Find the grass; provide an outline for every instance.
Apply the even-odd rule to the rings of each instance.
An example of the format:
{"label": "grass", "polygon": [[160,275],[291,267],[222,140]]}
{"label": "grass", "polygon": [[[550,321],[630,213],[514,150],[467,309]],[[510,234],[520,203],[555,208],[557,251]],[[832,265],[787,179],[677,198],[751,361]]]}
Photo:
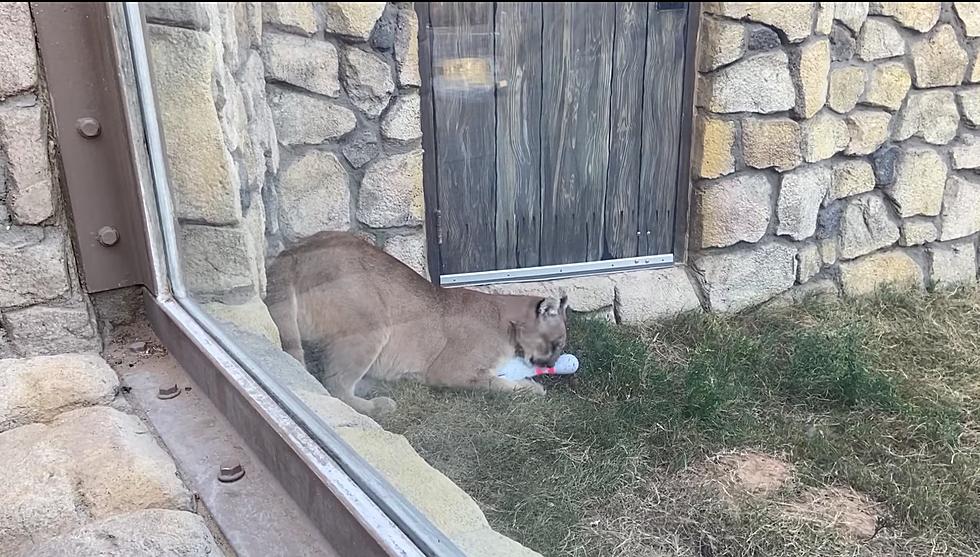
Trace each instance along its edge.
{"label": "grass", "polygon": [[[555,382],[544,399],[433,390],[409,384],[394,388],[400,409],[382,423],[387,429],[404,434],[428,461],[452,478],[481,504],[493,527],[547,556],[638,555],[762,556],[777,555],[980,555],[980,428],[976,422],[980,396],[980,292],[968,291],[947,294],[888,294],[844,304],[811,302],[790,308],[762,309],[734,316],[690,315],[644,327],[623,327],[597,321],[575,321],[570,328],[570,349],[583,363],[575,383]],[[743,497],[733,504],[697,474],[716,453],[750,449],[780,456],[797,467],[797,481],[770,497]],[[789,518],[784,510],[810,486],[850,486],[880,505],[879,531],[871,540],[856,540],[827,525]]]}

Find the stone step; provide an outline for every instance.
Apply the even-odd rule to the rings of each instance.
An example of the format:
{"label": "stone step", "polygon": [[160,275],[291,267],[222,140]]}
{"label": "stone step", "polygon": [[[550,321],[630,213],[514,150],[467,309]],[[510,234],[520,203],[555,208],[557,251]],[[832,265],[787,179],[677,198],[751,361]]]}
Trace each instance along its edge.
{"label": "stone step", "polygon": [[50,539],[35,546],[29,554],[33,557],[59,557],[97,555],[106,557],[146,555],[217,556],[222,554],[202,517],[191,512],[161,509],[149,509],[120,515],[87,524],[69,532]]}
{"label": "stone step", "polygon": [[218,555],[222,553],[202,518],[194,513],[195,499],[179,477],[173,460],[140,418],[107,405],[118,403],[119,379],[101,356],[88,354],[66,354],[25,359],[0,359],[0,552],[0,556],[17,555]]}
{"label": "stone step", "polygon": [[19,425],[50,420],[65,410],[84,406],[105,405],[111,402],[117,393],[119,384],[116,374],[100,356],[92,354],[67,354],[26,359],[0,359],[0,433]]}
{"label": "stone step", "polygon": [[117,514],[152,508],[189,511],[194,508],[193,497],[178,477],[175,465],[150,432],[136,417],[103,405],[73,410],[58,416],[49,424],[32,424],[18,427],[0,434],[0,454],[4,455],[0,480],[0,547],[26,549],[38,541],[58,535],[91,521],[103,519]]}

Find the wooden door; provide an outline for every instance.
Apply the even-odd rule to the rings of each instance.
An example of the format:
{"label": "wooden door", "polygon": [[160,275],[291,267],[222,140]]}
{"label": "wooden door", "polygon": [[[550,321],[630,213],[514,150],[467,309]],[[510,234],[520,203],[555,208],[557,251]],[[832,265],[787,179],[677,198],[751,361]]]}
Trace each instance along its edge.
{"label": "wooden door", "polygon": [[440,275],[609,260],[672,253],[675,248],[675,216],[679,191],[687,192],[684,147],[690,116],[686,112],[685,68],[690,35],[687,3],[442,3],[417,4],[423,24],[423,65],[427,65],[425,128],[428,133],[426,191]]}

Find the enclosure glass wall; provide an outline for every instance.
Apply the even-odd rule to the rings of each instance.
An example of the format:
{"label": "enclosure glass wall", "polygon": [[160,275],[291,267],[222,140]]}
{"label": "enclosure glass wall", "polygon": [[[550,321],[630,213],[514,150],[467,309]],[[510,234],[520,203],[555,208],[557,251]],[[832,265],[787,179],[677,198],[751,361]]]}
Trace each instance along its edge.
{"label": "enclosure glass wall", "polygon": [[[589,455],[554,452],[562,430],[555,410],[578,399],[572,386],[581,361],[569,353],[569,301],[558,292],[516,296],[439,286],[440,276],[672,254],[681,149],[681,103],[687,43],[687,9],[662,3],[141,3],[145,26],[133,30],[146,45],[151,84],[142,110],[157,117],[165,169],[155,177],[174,294],[244,367],[256,373],[295,419],[327,427],[327,440],[350,448],[372,479],[370,495],[406,529],[418,529],[469,555],[533,555],[497,530],[533,543],[533,549],[554,555],[588,550],[578,542],[556,549],[517,523],[520,509],[529,505],[535,533],[552,507],[560,530],[565,504],[555,500],[555,482],[580,482],[573,462]],[[506,475],[540,478],[548,493],[517,493],[504,485]],[[549,418],[545,435],[524,438],[538,411]],[[591,427],[582,434],[600,443],[605,433]],[[541,474],[552,466],[554,476],[545,482]]]}

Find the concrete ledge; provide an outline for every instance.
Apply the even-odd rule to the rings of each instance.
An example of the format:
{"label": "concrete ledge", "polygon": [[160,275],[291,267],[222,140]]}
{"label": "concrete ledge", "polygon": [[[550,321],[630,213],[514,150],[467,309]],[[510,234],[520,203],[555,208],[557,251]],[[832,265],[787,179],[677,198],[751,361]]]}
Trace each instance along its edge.
{"label": "concrete ledge", "polygon": [[379,429],[367,429],[343,427],[336,431],[381,473],[403,495],[459,546],[465,554],[474,557],[530,557],[539,555],[507,537],[492,530],[476,501],[418,455],[404,437]]}
{"label": "concrete ledge", "polygon": [[485,528],[457,535],[454,539],[459,547],[466,555],[482,557],[540,557],[540,554],[529,549],[509,538],[489,528]]}
{"label": "concrete ledge", "polygon": [[472,498],[419,456],[403,436],[378,429],[338,428],[338,434],[388,479],[394,486],[441,530],[448,535],[489,527],[484,515]]}
{"label": "concrete ledge", "polygon": [[548,297],[568,296],[569,307],[573,312],[593,317],[608,318],[611,314],[618,323],[635,324],[672,317],[680,313],[691,311],[701,311],[701,303],[694,285],[683,266],[674,266],[669,268],[641,270],[592,276],[586,276],[556,280],[498,284],[475,287],[479,291],[496,294],[529,295]]}

